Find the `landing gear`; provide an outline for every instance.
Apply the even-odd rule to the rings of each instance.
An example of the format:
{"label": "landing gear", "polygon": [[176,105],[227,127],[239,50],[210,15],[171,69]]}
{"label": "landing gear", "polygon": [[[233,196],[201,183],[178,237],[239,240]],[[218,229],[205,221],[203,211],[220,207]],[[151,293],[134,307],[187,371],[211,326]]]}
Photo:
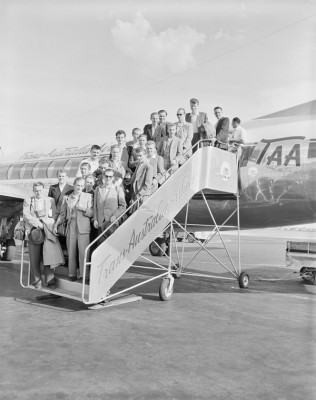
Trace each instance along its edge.
{"label": "landing gear", "polygon": [[239,276],[238,281],[240,288],[248,288],[249,286],[250,278],[249,280],[249,275],[245,272],[241,272],[241,274]]}
{"label": "landing gear", "polygon": [[163,238],[157,238],[156,240],[150,243],[149,248],[151,255],[156,256],[163,256],[167,251],[167,244]]}
{"label": "landing gear", "polygon": [[306,267],[302,267],[300,270],[300,274],[301,278],[305,281],[308,281],[315,285],[316,281],[316,270],[314,269],[310,269]]}
{"label": "landing gear", "polygon": [[149,246],[149,250],[152,256],[162,256],[166,255],[169,256],[170,249],[169,251],[170,245],[170,237],[165,235],[163,236],[165,237],[157,237],[155,241],[151,242]]}
{"label": "landing gear", "polygon": [[167,276],[169,277],[164,277],[161,283],[159,290],[159,296],[162,301],[167,301],[171,300],[173,293],[173,286],[174,280],[173,276]]}

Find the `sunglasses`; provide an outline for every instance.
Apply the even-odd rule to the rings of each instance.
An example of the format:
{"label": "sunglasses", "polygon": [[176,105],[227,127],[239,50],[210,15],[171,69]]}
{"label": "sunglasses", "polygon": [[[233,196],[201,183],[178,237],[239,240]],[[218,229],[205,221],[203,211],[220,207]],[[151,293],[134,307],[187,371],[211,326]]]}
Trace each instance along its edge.
{"label": "sunglasses", "polygon": [[114,177],[112,176],[114,175],[108,176],[110,175],[104,175],[104,177],[109,179]]}
{"label": "sunglasses", "polygon": [[181,114],[177,114],[177,116],[185,115],[182,113]]}

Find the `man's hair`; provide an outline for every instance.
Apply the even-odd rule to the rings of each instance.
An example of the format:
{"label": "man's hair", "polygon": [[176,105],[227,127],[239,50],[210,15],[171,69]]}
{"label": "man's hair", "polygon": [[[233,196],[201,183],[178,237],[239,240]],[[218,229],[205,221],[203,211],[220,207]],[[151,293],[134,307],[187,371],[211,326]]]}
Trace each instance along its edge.
{"label": "man's hair", "polygon": [[135,150],[136,154],[141,154],[139,153],[146,154],[146,150],[143,148],[138,148]]}
{"label": "man's hair", "polygon": [[199,100],[197,98],[193,98],[191,99],[190,100],[190,104],[195,104],[199,105]]}
{"label": "man's hair", "polygon": [[74,181],[73,185],[76,185],[77,182],[81,181],[85,182],[85,179],[82,177],[76,177]]}
{"label": "man's hair", "polygon": [[88,166],[89,171],[91,168],[91,166],[89,162],[84,162],[80,164],[80,168],[83,167]]}
{"label": "man's hair", "polygon": [[115,135],[115,136],[119,136],[117,135],[123,134],[126,138],[126,134],[124,130],[118,130]]}
{"label": "man's hair", "polygon": [[133,128],[132,132],[132,136],[136,131],[140,131],[141,133],[141,129],[136,127],[137,128]]}
{"label": "man's hair", "polygon": [[151,140],[150,140],[146,142],[146,147],[148,147],[152,145],[156,146],[155,142]]}
{"label": "man's hair", "polygon": [[147,141],[147,135],[145,134],[141,134],[138,139],[142,137],[146,138]]}
{"label": "man's hair", "polygon": [[174,123],[169,123],[168,125],[168,129],[172,127],[175,127],[175,129],[177,125]]}
{"label": "man's hair", "polygon": [[184,115],[186,113],[184,108],[179,108],[178,111],[181,111],[179,110],[183,111]]}
{"label": "man's hair", "polygon": [[65,174],[67,177],[67,171],[65,169],[61,168],[62,169],[58,169],[56,174],[57,178],[59,174]]}
{"label": "man's hair", "polygon": [[94,183],[96,179],[96,177],[94,175],[90,174],[89,174],[84,178],[86,182],[87,179],[92,179]]}
{"label": "man's hair", "polygon": [[236,117],[235,116],[232,120],[232,122],[237,122],[239,125],[241,122],[240,118]]}
{"label": "man's hair", "polygon": [[109,161],[106,157],[102,157],[99,161],[99,165],[103,165],[105,163],[110,163],[110,159]]}
{"label": "man's hair", "polygon": [[91,146],[90,152],[93,150],[101,150],[101,147],[98,145],[95,144]]}
{"label": "man's hair", "polygon": [[168,115],[166,110],[161,110],[157,112],[159,113],[157,114],[165,113],[167,117],[167,115]]}
{"label": "man's hair", "polygon": [[215,108],[214,106],[214,112],[216,109],[220,109],[222,112],[222,108],[220,106],[216,106]]}
{"label": "man's hair", "polygon": [[157,115],[159,118],[159,116],[158,112],[152,112],[150,116],[150,120],[153,116],[153,115]]}
{"label": "man's hair", "polygon": [[40,187],[44,188],[44,184],[41,182],[35,182],[33,185],[33,191],[35,188],[36,187],[42,186]]}
{"label": "man's hair", "polygon": [[107,171],[111,171],[113,173],[113,177],[115,172],[113,168],[109,167],[104,170],[106,171],[103,171],[103,176]]}

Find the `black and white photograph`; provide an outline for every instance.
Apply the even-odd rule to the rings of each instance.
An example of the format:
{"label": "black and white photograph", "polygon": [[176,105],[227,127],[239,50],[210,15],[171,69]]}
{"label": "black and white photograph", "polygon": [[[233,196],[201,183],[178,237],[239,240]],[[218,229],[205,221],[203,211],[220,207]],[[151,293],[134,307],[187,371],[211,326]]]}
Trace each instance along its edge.
{"label": "black and white photograph", "polygon": [[316,0],[0,0],[0,400],[315,400],[316,392]]}

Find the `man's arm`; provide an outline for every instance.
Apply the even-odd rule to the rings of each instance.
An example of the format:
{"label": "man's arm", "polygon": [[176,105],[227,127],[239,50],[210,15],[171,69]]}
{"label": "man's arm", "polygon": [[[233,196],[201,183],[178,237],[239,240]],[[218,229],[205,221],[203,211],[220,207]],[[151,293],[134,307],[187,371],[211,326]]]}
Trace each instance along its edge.
{"label": "man's arm", "polygon": [[121,187],[117,187],[118,203],[118,207],[113,214],[113,215],[116,219],[121,215],[123,214],[126,209],[126,202],[124,193]]}
{"label": "man's arm", "polygon": [[30,210],[31,206],[31,202],[30,199],[25,199],[23,205],[23,217],[26,222],[30,225],[34,227],[38,227],[42,229],[43,225],[39,219],[40,218],[38,218],[31,214]]}
{"label": "man's arm", "polygon": [[176,155],[174,159],[177,163],[178,162],[180,161],[182,157],[183,149],[182,140],[181,142],[180,138],[177,144],[177,150]]}

